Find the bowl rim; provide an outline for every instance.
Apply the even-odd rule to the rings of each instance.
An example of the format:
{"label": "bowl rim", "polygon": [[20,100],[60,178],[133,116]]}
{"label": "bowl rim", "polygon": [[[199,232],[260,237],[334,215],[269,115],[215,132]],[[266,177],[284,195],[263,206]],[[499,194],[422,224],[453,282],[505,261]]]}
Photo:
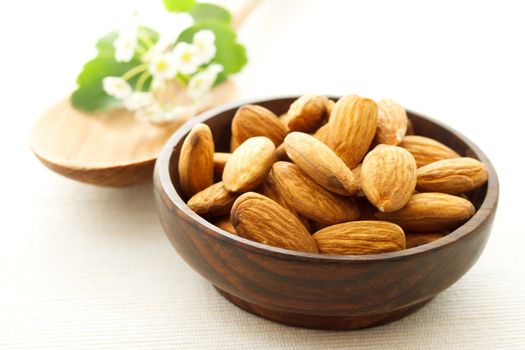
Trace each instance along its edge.
{"label": "bowl rim", "polygon": [[[494,167],[483,151],[469,139],[459,132],[445,124],[434,119],[407,109],[407,113],[426,119],[456,135],[467,145],[487,168],[488,174],[487,191],[482,203],[475,215],[462,225],[442,238],[423,245],[394,252],[364,255],[332,255],[300,252],[271,246],[256,242],[230,233],[212,224],[191,210],[176,191],[171,179],[169,168],[169,163],[174,146],[188,133],[194,125],[207,121],[217,115],[230,110],[234,110],[245,104],[257,104],[280,100],[297,99],[301,95],[284,95],[272,97],[244,99],[218,106],[200,114],[188,121],[176,130],[164,146],[157,159],[154,172],[155,186],[155,191],[161,190],[165,196],[160,196],[169,200],[173,206],[169,210],[177,209],[185,215],[179,215],[177,219],[195,222],[207,229],[214,238],[232,243],[245,249],[287,260],[294,259],[340,263],[350,261],[365,262],[402,259],[411,256],[431,253],[467,236],[485,223],[493,216],[498,203],[499,185],[498,178]],[[332,99],[339,99],[341,96],[331,95],[326,96]]]}

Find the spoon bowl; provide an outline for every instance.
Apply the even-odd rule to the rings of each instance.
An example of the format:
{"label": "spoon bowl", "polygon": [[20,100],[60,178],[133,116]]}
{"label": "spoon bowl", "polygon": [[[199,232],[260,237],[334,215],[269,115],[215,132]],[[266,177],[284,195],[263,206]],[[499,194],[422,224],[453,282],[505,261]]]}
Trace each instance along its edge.
{"label": "spoon bowl", "polygon": [[[72,179],[96,185],[113,186],[129,186],[151,178],[156,158],[163,146],[176,129],[189,119],[191,115],[166,124],[156,125],[136,119],[132,112],[120,109],[90,114],[75,109],[68,98],[49,109],[37,122],[30,136],[30,147],[39,160],[50,169]],[[208,100],[197,106],[197,112],[201,112],[216,105],[233,100],[237,95],[237,86],[231,79],[211,90]]]}

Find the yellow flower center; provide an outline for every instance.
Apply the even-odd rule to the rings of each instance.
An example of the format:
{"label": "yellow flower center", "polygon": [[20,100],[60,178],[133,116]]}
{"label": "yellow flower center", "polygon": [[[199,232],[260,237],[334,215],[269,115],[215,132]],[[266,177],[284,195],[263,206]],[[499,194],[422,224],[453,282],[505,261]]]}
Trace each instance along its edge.
{"label": "yellow flower center", "polygon": [[159,60],[156,64],[156,70],[159,71],[165,71],[168,67],[168,66],[167,62],[163,60]]}
{"label": "yellow flower center", "polygon": [[181,59],[182,61],[186,62],[190,62],[192,59],[192,54],[188,51],[183,53],[182,52]]}

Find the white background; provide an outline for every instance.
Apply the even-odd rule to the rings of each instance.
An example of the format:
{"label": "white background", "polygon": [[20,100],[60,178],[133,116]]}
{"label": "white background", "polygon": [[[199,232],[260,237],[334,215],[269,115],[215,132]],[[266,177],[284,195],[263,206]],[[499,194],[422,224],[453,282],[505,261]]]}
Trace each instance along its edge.
{"label": "white background", "polygon": [[[242,98],[309,92],[345,94],[356,93],[374,98],[391,97],[413,110],[438,118],[470,137],[489,155],[498,171],[501,187],[500,205],[490,241],[480,260],[467,275],[416,314],[386,326],[357,332],[311,331],[282,326],[247,314],[226,302],[178,257],[161,230],[153,204],[151,183],[125,189],[100,188],[74,182],[47,171],[31,154],[26,143],[29,129],[41,112],[74,89],[74,79],[84,61],[92,56],[96,38],[126,18],[131,1],[94,0],[84,1],[4,1],[0,3],[0,69],[1,143],[0,298],[0,349],[92,349],[251,348],[295,349],[312,348],[487,349],[516,349],[525,347],[525,224],[523,206],[525,68],[524,11],[519,1],[437,1],[293,1],[265,0],[244,25],[239,35],[249,50],[250,64],[238,78]],[[160,0],[138,2],[153,14],[162,10]],[[239,2],[228,2],[235,8]]]}

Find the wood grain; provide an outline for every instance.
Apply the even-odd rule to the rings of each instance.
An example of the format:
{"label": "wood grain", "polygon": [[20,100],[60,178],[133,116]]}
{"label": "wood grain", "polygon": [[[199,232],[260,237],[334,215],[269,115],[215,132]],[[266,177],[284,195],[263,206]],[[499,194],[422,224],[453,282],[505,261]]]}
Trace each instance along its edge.
{"label": "wood grain", "polygon": [[[229,124],[239,103],[211,111],[179,129],[166,145],[157,162],[154,176],[156,205],[166,234],[179,254],[188,264],[217,288],[223,296],[244,310],[275,321],[300,327],[334,329],[352,329],[374,326],[395,320],[415,311],[439,293],[449,287],[471,268],[483,250],[489,236],[498,201],[498,180],[495,170],[483,152],[464,136],[437,122],[414,113],[407,113],[419,134],[435,138],[461,154],[479,159],[486,165],[489,173],[489,182],[468,194],[478,211],[468,222],[439,240],[407,250],[382,254],[358,256],[330,256],[288,251],[256,243],[222,231],[200,217],[189,209],[178,194],[179,189],[176,168],[182,140],[194,123],[205,122],[214,131],[217,151],[226,151],[229,146]],[[271,109],[278,115],[286,111],[294,97],[264,101],[244,101],[240,104],[252,103],[260,104]]]}

